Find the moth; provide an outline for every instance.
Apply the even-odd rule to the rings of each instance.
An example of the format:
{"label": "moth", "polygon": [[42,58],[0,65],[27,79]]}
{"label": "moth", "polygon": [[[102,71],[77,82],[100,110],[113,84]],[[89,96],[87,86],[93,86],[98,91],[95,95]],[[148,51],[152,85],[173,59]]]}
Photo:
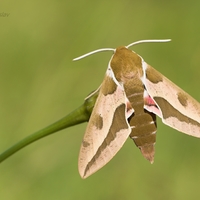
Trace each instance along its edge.
{"label": "moth", "polygon": [[156,126],[156,116],[160,117],[163,123],[183,133],[196,137],[200,137],[200,105],[197,101],[151,66],[145,62],[141,56],[127,48],[140,43],[149,42],[167,42],[171,40],[142,40],[131,44],[113,49],[108,48],[96,50],[75,59],[77,60],[97,52],[110,50],[114,52],[109,62],[105,76],[101,85],[95,93],[99,92],[98,96],[88,123],[84,137],[81,145],[78,163],[79,173],[82,178],[86,178],[101,168],[111,160],[123,145],[128,137],[132,139],[141,152],[144,157],[152,163],[154,160],[157,124]]}

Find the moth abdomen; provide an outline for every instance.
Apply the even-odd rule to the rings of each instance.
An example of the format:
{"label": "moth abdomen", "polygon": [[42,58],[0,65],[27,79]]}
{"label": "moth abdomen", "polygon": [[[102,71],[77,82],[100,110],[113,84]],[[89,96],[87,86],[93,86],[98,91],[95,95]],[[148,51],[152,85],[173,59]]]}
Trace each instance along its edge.
{"label": "moth abdomen", "polygon": [[132,138],[137,147],[141,150],[141,152],[146,159],[153,163],[154,157],[155,152],[154,147],[156,140],[156,132],[157,128],[156,123],[156,118],[155,114],[151,113],[147,111],[144,111],[138,115],[134,115],[134,114],[129,118],[129,122],[130,126],[132,129],[130,136],[130,138]]}

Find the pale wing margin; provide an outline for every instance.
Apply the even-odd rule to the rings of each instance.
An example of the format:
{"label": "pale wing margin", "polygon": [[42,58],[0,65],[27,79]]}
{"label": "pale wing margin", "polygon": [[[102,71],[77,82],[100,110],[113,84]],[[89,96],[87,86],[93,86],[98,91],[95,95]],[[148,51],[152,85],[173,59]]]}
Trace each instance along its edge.
{"label": "pale wing margin", "polygon": [[[119,150],[121,148],[128,137],[131,131],[130,127],[127,120],[128,117],[126,113],[127,107],[126,96],[122,86],[116,84],[112,76],[107,73],[100,89],[99,95],[90,118],[82,143],[80,151],[78,164],[79,172],[82,178],[86,178],[95,172],[109,162]],[[129,111],[129,117],[130,115],[130,109]]]}
{"label": "pale wing margin", "polygon": [[148,93],[155,101],[158,107],[161,112],[161,116],[163,123],[182,132],[196,137],[200,137],[200,103],[168,79],[156,70],[144,62],[144,69],[146,77],[143,78],[144,84],[146,88]]}

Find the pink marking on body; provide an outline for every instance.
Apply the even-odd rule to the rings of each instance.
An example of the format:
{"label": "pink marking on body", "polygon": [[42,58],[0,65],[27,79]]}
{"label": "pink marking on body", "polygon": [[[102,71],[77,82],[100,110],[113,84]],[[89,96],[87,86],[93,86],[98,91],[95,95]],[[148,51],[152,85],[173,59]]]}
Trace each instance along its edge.
{"label": "pink marking on body", "polygon": [[144,96],[144,108],[150,112],[154,113],[155,114],[161,118],[162,118],[162,114],[159,108],[153,98],[151,98],[151,97],[147,92],[145,89]]}
{"label": "pink marking on body", "polygon": [[145,105],[154,106],[156,106],[156,104],[154,100],[148,95],[148,96],[144,98],[144,101]]}

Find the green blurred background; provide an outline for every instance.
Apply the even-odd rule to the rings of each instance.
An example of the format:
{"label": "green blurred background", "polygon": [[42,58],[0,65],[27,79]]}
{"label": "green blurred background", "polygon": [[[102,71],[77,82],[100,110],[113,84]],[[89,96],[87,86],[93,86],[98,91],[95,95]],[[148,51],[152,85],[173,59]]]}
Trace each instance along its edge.
{"label": "green blurred background", "polygon": [[[109,47],[115,47],[128,44],[141,39],[164,39],[171,38],[173,42],[157,44],[143,44],[131,48],[143,57],[147,62],[189,93],[198,100],[200,99],[199,86],[200,66],[200,0],[189,1],[127,0],[116,1],[68,0],[64,1],[58,0],[30,1],[20,0],[16,1],[0,1],[0,13],[9,13],[8,17],[0,17],[0,148],[1,152],[26,136],[58,120],[82,104],[85,97],[100,85],[112,53],[108,52],[96,54],[80,61],[72,62],[73,58],[98,48]],[[0,200],[7,200],[50,200],[83,199],[92,200],[113,199],[118,200],[139,199],[143,200],[188,199],[200,199],[200,140],[180,133],[162,124],[158,118],[158,126],[155,161],[153,165],[146,161],[130,139],[126,143],[114,159],[101,170],[85,180],[81,179],[78,173],[77,164],[79,150],[82,138],[86,127],[86,123],[59,132],[36,142],[25,148],[7,160],[0,164]]]}

